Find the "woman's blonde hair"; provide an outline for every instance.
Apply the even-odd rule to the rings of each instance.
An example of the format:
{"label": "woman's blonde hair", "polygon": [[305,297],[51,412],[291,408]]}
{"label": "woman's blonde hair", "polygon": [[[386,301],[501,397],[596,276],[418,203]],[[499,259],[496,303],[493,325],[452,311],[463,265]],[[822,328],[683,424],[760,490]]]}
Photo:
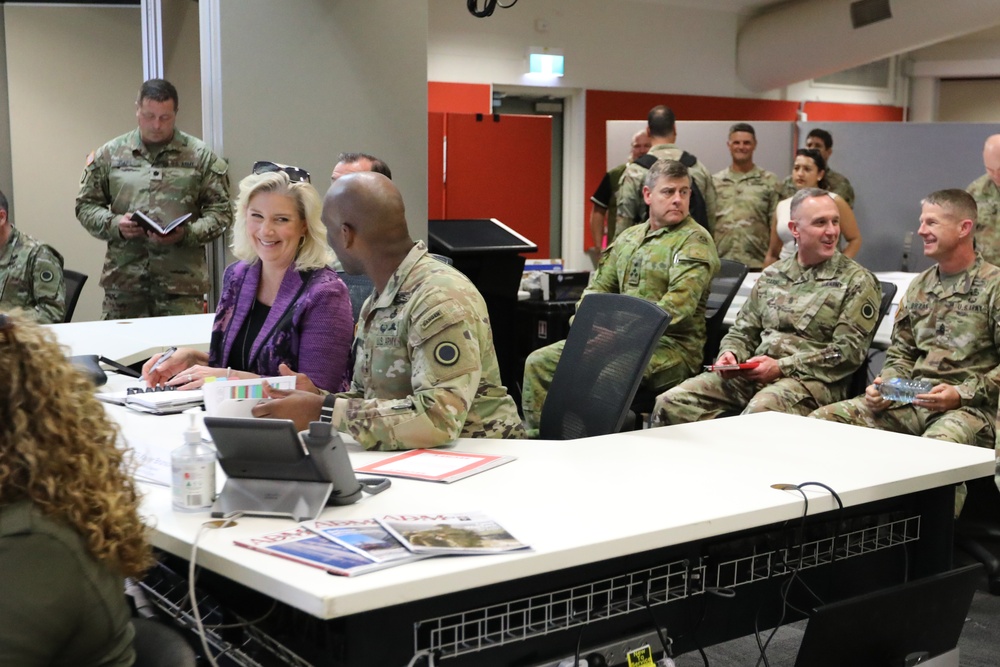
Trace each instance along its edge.
{"label": "woman's blonde hair", "polygon": [[118,430],[94,396],[92,384],[67,361],[53,334],[17,311],[0,315],[0,422],[0,506],[28,500],[46,516],[75,530],[82,536],[88,552],[101,563],[124,576],[138,576],[149,568],[153,561],[145,527],[139,516],[139,495],[131,476],[131,456],[118,449]]}
{"label": "woman's blonde hair", "polygon": [[310,183],[291,181],[285,172],[275,171],[249,175],[240,182],[235,215],[231,248],[235,257],[252,264],[259,260],[247,232],[246,215],[250,200],[259,193],[272,192],[291,197],[295,201],[299,215],[306,222],[306,233],[294,262],[296,270],[307,270],[325,267],[332,262],[334,255],[327,242],[326,230],[320,218],[322,204],[316,189]]}

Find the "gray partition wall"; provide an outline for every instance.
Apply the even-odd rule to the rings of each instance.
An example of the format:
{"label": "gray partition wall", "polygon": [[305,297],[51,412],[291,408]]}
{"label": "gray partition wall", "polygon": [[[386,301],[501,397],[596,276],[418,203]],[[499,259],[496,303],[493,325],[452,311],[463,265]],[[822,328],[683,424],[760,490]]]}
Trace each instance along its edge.
{"label": "gray partition wall", "polygon": [[394,182],[402,193],[413,238],[427,238],[427,3],[407,0],[366,0],[362,2],[239,0],[218,0],[221,20],[221,76],[223,145],[230,162],[233,193],[255,160],[269,160],[301,166],[311,171],[313,185],[324,195],[339,152],[350,151],[368,152],[386,160],[392,168]]}
{"label": "gray partition wall", "polygon": [[912,246],[909,255],[909,270],[923,270],[933,263],[924,258],[920,238],[916,235],[922,197],[936,190],[946,188],[964,188],[985,172],[982,159],[983,145],[986,137],[1000,130],[995,124],[909,123],[799,123],[799,136],[803,142],[810,129],[820,127],[832,133],[834,142],[831,166],[849,178],[856,192],[855,211],[864,242],[857,259],[873,271],[901,270],[904,236],[913,231]]}

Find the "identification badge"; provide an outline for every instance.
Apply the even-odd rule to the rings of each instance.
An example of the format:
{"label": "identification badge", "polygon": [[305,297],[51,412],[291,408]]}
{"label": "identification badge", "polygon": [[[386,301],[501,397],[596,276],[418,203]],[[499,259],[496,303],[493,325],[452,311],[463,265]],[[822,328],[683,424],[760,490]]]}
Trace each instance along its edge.
{"label": "identification badge", "polygon": [[655,667],[655,663],[653,659],[653,652],[649,644],[630,651],[627,655],[627,663],[628,667]]}

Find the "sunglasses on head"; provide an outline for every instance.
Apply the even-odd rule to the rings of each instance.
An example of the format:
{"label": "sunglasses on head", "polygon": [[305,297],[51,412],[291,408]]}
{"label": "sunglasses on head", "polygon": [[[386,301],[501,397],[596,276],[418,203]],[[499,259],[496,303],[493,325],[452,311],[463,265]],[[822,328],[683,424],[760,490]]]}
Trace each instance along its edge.
{"label": "sunglasses on head", "polygon": [[311,183],[311,178],[310,173],[304,169],[298,167],[281,164],[269,161],[258,161],[253,164],[252,173],[256,174],[260,174],[272,172],[284,172],[292,182],[300,182]]}

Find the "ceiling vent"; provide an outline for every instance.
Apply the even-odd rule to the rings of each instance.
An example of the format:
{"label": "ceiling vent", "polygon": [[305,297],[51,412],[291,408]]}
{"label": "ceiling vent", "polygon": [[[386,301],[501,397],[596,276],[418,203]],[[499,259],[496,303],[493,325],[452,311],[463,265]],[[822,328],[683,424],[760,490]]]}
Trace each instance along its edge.
{"label": "ceiling vent", "polygon": [[892,18],[892,14],[890,4],[890,0],[858,0],[851,3],[850,7],[851,21],[854,29],[858,29],[870,25],[874,23]]}

